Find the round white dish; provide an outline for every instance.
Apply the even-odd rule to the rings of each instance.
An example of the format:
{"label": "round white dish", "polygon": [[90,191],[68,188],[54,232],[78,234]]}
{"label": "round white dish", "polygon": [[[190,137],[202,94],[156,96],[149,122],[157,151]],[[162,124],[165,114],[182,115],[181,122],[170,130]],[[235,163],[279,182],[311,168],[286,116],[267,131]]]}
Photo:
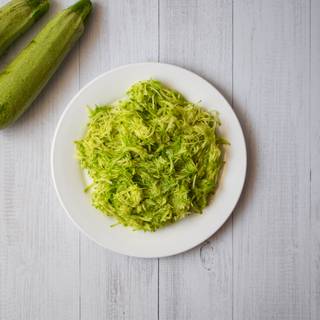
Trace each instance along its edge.
{"label": "round white dish", "polygon": [[[242,130],[236,115],[224,97],[207,81],[195,74],[182,68],[172,65],[156,63],[140,63],[127,65],[114,69],[99,76],[82,88],[70,102],[60,118],[53,138],[51,154],[51,167],[54,186],[61,204],[70,218],[79,229],[91,239],[103,247],[125,255],[149,258],[169,256],[183,252],[194,247],[210,237],[220,228],[232,212],[240,196],[245,180],[247,159],[245,142]],[[201,215],[193,214],[183,220],[154,232],[133,231],[122,226],[110,227],[115,221],[96,210],[91,204],[90,195],[83,192],[86,184],[84,175],[75,157],[75,147],[73,141],[80,139],[84,134],[88,119],[87,106],[110,103],[124,96],[126,91],[134,82],[151,78],[156,79],[179,91],[189,100],[193,102],[200,102],[205,108],[219,111],[222,124],[220,132],[232,144],[226,147],[226,161],[217,191],[208,206]]]}

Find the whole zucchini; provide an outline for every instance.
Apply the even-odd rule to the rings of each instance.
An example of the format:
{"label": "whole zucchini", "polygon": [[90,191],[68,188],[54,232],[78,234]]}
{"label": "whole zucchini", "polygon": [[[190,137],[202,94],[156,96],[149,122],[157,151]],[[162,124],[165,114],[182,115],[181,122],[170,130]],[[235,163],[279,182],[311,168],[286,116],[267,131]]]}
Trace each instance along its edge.
{"label": "whole zucchini", "polygon": [[87,18],[92,8],[91,0],[81,0],[70,7],[64,10],[54,17],[38,34],[27,47],[23,49],[20,53],[0,74],[0,129],[9,125],[15,121],[30,105],[38,95],[54,73],[74,44],[82,34],[84,30]]}
{"label": "whole zucchini", "polygon": [[0,57],[15,40],[23,34],[43,15],[48,11],[49,7],[49,0],[13,0],[0,8]]}

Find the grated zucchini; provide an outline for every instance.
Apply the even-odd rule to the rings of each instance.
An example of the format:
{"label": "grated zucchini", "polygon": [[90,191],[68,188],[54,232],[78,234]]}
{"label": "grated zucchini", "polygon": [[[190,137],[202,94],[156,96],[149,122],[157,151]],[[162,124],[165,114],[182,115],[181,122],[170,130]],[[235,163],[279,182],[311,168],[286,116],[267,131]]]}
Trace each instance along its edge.
{"label": "grated zucchini", "polygon": [[208,203],[210,195],[215,192],[223,165],[223,145],[228,142],[217,133],[220,123],[218,112],[208,112],[199,105],[189,102],[179,93],[166,87],[156,79],[136,83],[127,91],[127,97],[112,104],[99,106],[89,110],[89,122],[83,139],[75,142],[77,154],[81,167],[87,171],[93,182],[89,187],[91,193],[93,206],[109,216],[113,217],[119,223],[137,230],[154,231],[166,225],[180,220],[190,213],[201,213]]}

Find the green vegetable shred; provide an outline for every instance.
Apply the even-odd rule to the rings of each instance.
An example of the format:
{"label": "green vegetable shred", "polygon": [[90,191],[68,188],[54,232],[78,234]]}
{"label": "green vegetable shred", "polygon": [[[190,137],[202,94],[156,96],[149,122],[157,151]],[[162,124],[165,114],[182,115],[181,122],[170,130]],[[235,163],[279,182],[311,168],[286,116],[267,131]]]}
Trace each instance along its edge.
{"label": "green vegetable shred", "polygon": [[192,213],[201,213],[208,203],[210,195],[215,192],[224,162],[223,158],[223,145],[228,142],[217,133],[220,122],[217,112],[208,112],[198,105],[187,101],[179,92],[172,90],[155,80],[137,82],[128,90],[127,97],[112,104],[99,106],[89,111],[89,121],[85,135],[82,140],[76,141],[77,157],[82,168],[87,171],[93,182],[89,187],[92,198],[93,206],[125,226],[129,226],[135,230],[154,231],[161,227],[177,221]]}

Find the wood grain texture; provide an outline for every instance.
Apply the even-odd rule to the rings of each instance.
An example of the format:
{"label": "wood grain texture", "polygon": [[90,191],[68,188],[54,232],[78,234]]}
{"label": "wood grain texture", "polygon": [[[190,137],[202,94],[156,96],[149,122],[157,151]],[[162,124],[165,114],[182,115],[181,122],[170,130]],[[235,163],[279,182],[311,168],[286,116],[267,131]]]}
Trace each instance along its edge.
{"label": "wood grain texture", "polygon": [[280,319],[284,320],[303,319],[310,319],[310,263],[310,249],[309,144],[309,70],[310,64],[309,19],[310,9],[308,1],[282,1],[274,0],[262,1],[236,0],[234,6],[234,105],[241,117],[246,133],[249,156],[247,183],[244,196],[239,206],[240,214],[235,215],[233,241],[234,296],[233,319]]}
{"label": "wood grain texture", "polygon": [[[81,237],[80,249],[81,275],[81,320],[102,319],[157,319],[158,291],[158,266],[157,259],[146,260],[127,257],[110,252],[99,247],[85,237]],[[91,20],[88,31],[81,41],[80,50],[80,85],[82,86],[99,74],[119,65],[136,62],[157,60],[158,52],[158,5],[156,0],[122,1],[102,1],[95,1],[94,19]],[[107,91],[113,88],[106,88]]]}
{"label": "wood grain texture", "polygon": [[[53,132],[60,114],[69,100],[78,91],[78,53],[76,47],[44,91],[25,115],[12,127],[0,132],[0,229],[0,319],[6,320],[29,319],[61,319],[70,320],[79,318],[79,307],[78,300],[79,292],[78,233],[66,218],[65,214],[58,203],[51,183],[50,170],[50,146]],[[57,4],[52,7],[52,11],[9,51],[4,61],[10,60],[17,52],[61,6]]]}
{"label": "wood grain texture", "polygon": [[320,35],[320,1],[316,0],[312,0],[311,3],[311,53],[310,68],[311,74],[310,103],[311,101],[310,118],[311,123],[310,126],[311,130],[310,135],[310,159],[311,167],[310,172],[311,190],[311,235],[312,247],[310,260],[311,264],[311,271],[310,275],[311,287],[311,320],[316,320],[320,319],[320,175],[319,171],[320,157],[320,92]]}
{"label": "wood grain texture", "polygon": [[[305,319],[318,320],[320,315],[320,176],[318,168],[320,161],[320,89],[320,1],[314,0],[94,0],[95,8],[86,33],[33,106],[13,127],[0,132],[0,320],[78,320],[123,319],[200,320],[215,319],[224,320]],[[104,250],[77,232],[59,205],[51,184],[49,156],[51,139],[58,119],[68,102],[78,89],[103,72],[122,64],[158,60],[183,66],[201,75],[217,87],[233,105],[244,129],[248,148],[248,174],[245,189],[233,216],[214,237],[189,252],[170,258],[145,260],[126,257]],[[75,0],[55,0],[47,14],[1,58],[0,67],[4,66],[34,35],[56,11],[71,4]],[[8,1],[0,0],[0,6]]]}
{"label": "wood grain texture", "polygon": [[[159,319],[193,319],[231,319],[232,315],[232,226],[231,221],[210,240],[193,250],[177,256],[160,260],[159,269]],[[232,93],[232,1],[224,0],[213,1],[209,0],[189,1],[160,1],[160,61],[180,65],[196,72],[210,81],[225,93],[227,97],[231,97]]]}

